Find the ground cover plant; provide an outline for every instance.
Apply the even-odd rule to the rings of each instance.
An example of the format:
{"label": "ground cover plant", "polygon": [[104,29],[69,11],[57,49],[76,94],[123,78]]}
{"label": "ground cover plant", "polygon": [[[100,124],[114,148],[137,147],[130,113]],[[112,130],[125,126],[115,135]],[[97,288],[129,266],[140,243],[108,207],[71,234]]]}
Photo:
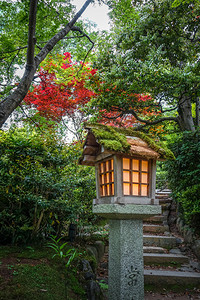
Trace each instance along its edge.
{"label": "ground cover plant", "polygon": [[[41,299],[86,299],[86,292],[84,289],[84,279],[81,270],[80,257],[69,264],[70,268],[66,270],[65,266],[59,258],[53,257],[54,251],[50,248],[46,246],[38,247],[31,246],[27,247],[16,247],[0,246],[0,299],[28,299],[38,300]],[[66,245],[66,251],[73,246]],[[68,259],[64,262],[68,263]]]}

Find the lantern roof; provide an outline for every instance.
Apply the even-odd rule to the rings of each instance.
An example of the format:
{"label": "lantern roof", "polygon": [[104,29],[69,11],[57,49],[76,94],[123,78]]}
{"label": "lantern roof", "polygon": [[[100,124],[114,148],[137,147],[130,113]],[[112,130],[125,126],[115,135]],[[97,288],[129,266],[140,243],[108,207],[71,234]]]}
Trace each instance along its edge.
{"label": "lantern roof", "polygon": [[88,132],[86,139],[84,143],[82,155],[78,162],[83,165],[95,165],[96,159],[100,154],[108,155],[111,154],[122,154],[144,158],[149,159],[161,160],[170,159],[174,159],[174,155],[163,143],[156,141],[148,135],[142,132],[136,131],[131,127],[127,128],[119,128],[113,127],[106,125],[100,124],[94,123],[96,124],[86,124],[85,128]]}

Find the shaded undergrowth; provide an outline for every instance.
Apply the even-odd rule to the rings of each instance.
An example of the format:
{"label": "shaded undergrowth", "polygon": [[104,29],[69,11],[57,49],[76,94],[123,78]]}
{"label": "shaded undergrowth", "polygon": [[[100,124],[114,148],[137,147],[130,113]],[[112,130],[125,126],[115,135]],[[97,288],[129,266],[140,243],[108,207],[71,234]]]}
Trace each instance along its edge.
{"label": "shaded undergrowth", "polygon": [[[71,299],[79,299],[83,300],[87,298],[83,287],[84,283],[83,277],[81,273],[81,267],[79,262],[75,261],[66,272],[66,268],[65,267],[58,257],[52,258],[54,253],[53,250],[45,247],[35,248],[37,247],[30,247],[22,248],[16,247],[0,246],[0,299],[18,300],[16,299],[24,300],[29,299],[36,300]],[[66,283],[66,277],[67,279],[67,286]]]}

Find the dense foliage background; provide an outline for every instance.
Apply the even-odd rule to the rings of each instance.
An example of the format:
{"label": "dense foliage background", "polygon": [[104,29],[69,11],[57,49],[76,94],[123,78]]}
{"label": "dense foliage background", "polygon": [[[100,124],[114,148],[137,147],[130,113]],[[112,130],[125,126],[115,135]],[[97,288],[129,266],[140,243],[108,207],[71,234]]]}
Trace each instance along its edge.
{"label": "dense foliage background", "polygon": [[184,220],[186,224],[191,226],[200,234],[200,132],[197,131],[193,133],[189,132],[185,132],[176,137],[176,139],[171,142],[170,146],[176,157],[176,160],[167,162],[167,168],[169,185],[173,192],[174,199],[179,203],[179,212]]}
{"label": "dense foliage background", "polygon": [[0,131],[0,196],[1,200],[0,205],[0,239],[2,243],[25,243],[39,238],[43,239],[50,234],[55,234],[59,235],[66,230],[69,222],[87,223],[92,220],[91,211],[92,200],[95,196],[95,179],[93,169],[85,167],[78,166],[77,162],[81,149],[80,144],[76,143],[69,146],[63,143],[50,132],[44,134],[27,128],[13,129],[7,132]]}

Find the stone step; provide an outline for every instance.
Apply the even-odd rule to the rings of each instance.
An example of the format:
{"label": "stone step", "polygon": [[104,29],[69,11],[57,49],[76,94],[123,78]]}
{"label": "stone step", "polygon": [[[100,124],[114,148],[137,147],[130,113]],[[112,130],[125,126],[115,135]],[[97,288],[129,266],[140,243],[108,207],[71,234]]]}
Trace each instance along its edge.
{"label": "stone step", "polygon": [[144,260],[144,264],[148,265],[149,264],[174,264],[172,265],[176,266],[176,264],[187,264],[189,263],[189,259],[187,256],[174,254],[170,254],[162,253],[163,254],[157,253],[145,253],[143,254]]}
{"label": "stone step", "polygon": [[162,212],[167,211],[170,209],[171,204],[167,203],[162,203],[164,204],[160,204],[162,209]]}
{"label": "stone step", "polygon": [[168,198],[169,197],[162,199],[161,197],[161,199],[156,197],[155,199],[158,200],[159,204],[159,205],[168,204],[172,204],[172,199]]}
{"label": "stone step", "polygon": [[172,201],[172,199],[170,195],[166,194],[163,194],[159,195],[161,194],[156,194],[155,197],[157,199],[162,199],[160,200],[164,199],[162,200],[168,199]]}
{"label": "stone step", "polygon": [[155,196],[166,197],[170,197],[172,193],[170,192],[157,192],[156,191]]}
{"label": "stone step", "polygon": [[196,288],[200,288],[200,273],[192,272],[171,271],[165,270],[157,270],[153,269],[155,270],[144,270],[144,281],[146,285],[152,285],[150,284],[160,287],[166,287],[171,285],[175,285],[180,288],[182,287],[185,291],[188,286],[193,286]]}
{"label": "stone step", "polygon": [[143,253],[161,253],[159,254],[164,253],[168,252],[167,251],[167,249],[161,247],[147,246],[143,246]]}
{"label": "stone step", "polygon": [[162,224],[163,221],[167,221],[167,216],[159,215],[155,215],[157,216],[150,217],[144,220],[145,224],[146,222],[150,223],[157,224],[157,223]]}
{"label": "stone step", "polygon": [[171,195],[163,195],[155,194],[155,198],[161,200],[163,200],[170,199],[168,200],[172,201],[172,199]]}
{"label": "stone step", "polygon": [[146,232],[155,233],[163,233],[167,231],[169,231],[169,226],[167,225],[158,225],[152,224],[154,225],[148,224],[143,224],[143,232],[148,233]]}
{"label": "stone step", "polygon": [[156,194],[171,194],[172,192],[172,191],[168,189],[163,189],[165,190],[160,191],[162,190],[156,190]]}
{"label": "stone step", "polygon": [[144,246],[154,246],[161,247],[169,249],[174,248],[176,245],[177,247],[178,242],[180,243],[180,241],[177,241],[178,240],[174,237],[172,236],[168,236],[150,235],[145,235],[144,233],[143,238],[143,242]]}

